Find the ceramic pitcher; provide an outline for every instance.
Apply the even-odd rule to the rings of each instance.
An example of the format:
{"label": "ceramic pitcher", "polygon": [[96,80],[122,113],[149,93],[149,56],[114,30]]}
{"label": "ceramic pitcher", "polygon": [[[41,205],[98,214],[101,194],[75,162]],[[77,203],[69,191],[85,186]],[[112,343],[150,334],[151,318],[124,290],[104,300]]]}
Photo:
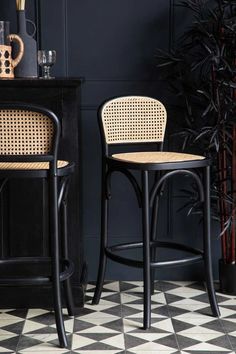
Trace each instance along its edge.
{"label": "ceramic pitcher", "polygon": [[[0,21],[0,78],[14,78],[14,68],[18,65],[22,58],[24,53],[24,44],[20,37],[18,35],[14,34],[9,34],[9,29],[10,25],[8,21]],[[12,42],[18,43],[17,44],[19,49],[17,54],[15,58],[12,58],[12,45],[11,47]]]}

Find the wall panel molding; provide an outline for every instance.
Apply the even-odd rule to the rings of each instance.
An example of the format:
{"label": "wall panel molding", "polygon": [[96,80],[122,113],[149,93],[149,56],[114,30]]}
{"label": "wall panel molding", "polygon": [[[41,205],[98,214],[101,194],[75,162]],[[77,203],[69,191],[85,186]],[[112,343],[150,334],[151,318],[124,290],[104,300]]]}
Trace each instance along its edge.
{"label": "wall panel molding", "polygon": [[68,54],[67,21],[67,0],[55,0],[51,1],[45,0],[36,1],[38,3],[38,9],[39,13],[38,18],[39,23],[38,23],[40,43],[40,47],[43,49],[55,49],[57,52],[57,60],[56,64],[53,68],[54,75],[60,77],[68,77]]}
{"label": "wall panel molding", "polygon": [[174,40],[175,26],[175,18],[174,20],[175,14],[175,0],[169,0],[169,51],[170,51],[174,44]]}
{"label": "wall panel molding", "polygon": [[69,41],[68,34],[68,13],[67,9],[68,4],[67,0],[63,0],[63,7],[64,19],[63,23],[64,29],[64,51],[65,69],[65,76],[68,77],[69,75],[69,65],[68,54],[69,56],[68,47],[68,39]]}
{"label": "wall panel molding", "polygon": [[36,37],[38,50],[41,49],[41,2],[37,0],[35,0],[35,15],[36,33]]}
{"label": "wall panel molding", "polygon": [[[80,162],[81,174],[80,182],[82,186],[81,200],[83,233],[86,237],[86,242],[88,249],[88,262],[90,266],[90,279],[94,279],[96,274],[96,246],[87,240],[93,238],[99,240],[100,210],[100,140],[96,112],[99,105],[104,99],[117,95],[128,94],[144,94],[157,97],[164,102],[168,102],[168,96],[155,68],[154,50],[159,47],[168,52],[174,47],[179,13],[176,8],[177,0],[146,0],[144,5],[143,0],[122,0],[118,3],[107,0],[101,0],[98,7],[95,0],[34,0],[40,4],[39,9],[38,26],[41,31],[40,40],[42,48],[55,46],[58,53],[58,61],[56,66],[55,76],[84,76],[85,80],[81,88],[80,116],[81,158]],[[168,201],[164,201],[159,234],[160,239],[168,238],[172,239],[179,235],[179,241],[183,241],[184,235],[181,215],[176,212],[179,201],[173,193],[177,187],[171,181],[168,186]],[[133,239],[142,231],[133,223],[137,220],[133,197],[133,192],[128,189],[124,200],[122,192],[126,186],[123,180],[117,176],[116,182],[119,188],[114,199],[118,210],[126,210],[130,217],[125,223],[124,227],[127,232],[127,238]],[[111,226],[118,231],[115,235],[111,233],[111,242],[116,238],[122,237],[123,230],[119,229],[114,219]],[[115,265],[110,265],[110,273],[120,277],[124,276]],[[131,280],[135,273],[132,267],[127,274]],[[176,271],[177,276],[181,279],[182,271]],[[127,6],[126,11],[122,11],[123,5]]]}
{"label": "wall panel molding", "polygon": [[[57,8],[57,14],[60,13],[56,17],[63,19],[58,25],[55,32],[60,32],[61,36],[61,48],[60,55],[63,51],[63,67],[60,68],[60,76],[75,76],[70,74],[69,41],[72,38],[69,38],[68,27],[69,18],[68,17],[68,7],[70,3],[66,0],[56,0],[50,2],[46,0],[35,0],[35,15],[37,27],[37,32],[38,48],[42,48],[46,46],[52,34],[45,32],[45,25],[50,22],[52,13],[51,9],[56,6]],[[167,10],[169,13],[169,41],[168,45],[169,51],[172,46],[174,42],[174,15],[175,0],[169,0],[169,10]],[[109,81],[108,79],[100,77],[93,80],[102,81]],[[121,81],[136,81],[129,78],[125,78]],[[152,81],[151,79],[147,80],[137,79],[137,81]],[[113,79],[110,81],[119,81],[120,79],[111,78]],[[90,77],[89,80],[92,81],[94,77]],[[49,37],[47,42],[47,36]]]}

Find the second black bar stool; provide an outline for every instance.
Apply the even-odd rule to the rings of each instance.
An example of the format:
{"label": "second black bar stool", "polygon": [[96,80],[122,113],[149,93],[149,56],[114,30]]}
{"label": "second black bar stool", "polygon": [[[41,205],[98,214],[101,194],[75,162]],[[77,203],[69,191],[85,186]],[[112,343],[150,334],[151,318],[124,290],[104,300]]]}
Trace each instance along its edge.
{"label": "second black bar stool", "polygon": [[[163,152],[163,144],[167,118],[166,110],[163,104],[154,98],[138,96],[126,96],[112,99],[107,101],[100,107],[98,115],[102,140],[103,153],[102,160],[102,195],[101,242],[99,268],[96,288],[92,304],[98,304],[100,299],[105,275],[107,257],[125,265],[143,268],[144,296],[144,309],[143,328],[148,329],[151,324],[151,296],[154,278],[153,273],[155,268],[169,266],[183,265],[204,260],[207,288],[212,312],[215,317],[220,315],[215,295],[212,271],[210,213],[210,160],[202,156],[172,152]],[[203,251],[182,244],[170,242],[161,242],[156,239],[157,216],[159,196],[164,187],[166,180],[178,174],[191,176],[196,183],[203,209]],[[142,242],[128,243],[108,247],[108,202],[110,198],[110,184],[111,174],[116,171],[123,173],[130,181],[135,191],[142,210],[143,237]],[[137,152],[124,153],[121,148],[121,153],[111,155],[109,149],[110,145],[118,145],[122,148],[123,144],[138,144],[140,143],[157,143],[159,151]],[[160,262],[156,261],[156,247],[163,247],[186,251],[189,255],[188,257]],[[143,260],[139,261],[121,256],[118,251],[136,248],[143,248]],[[149,176],[150,172],[155,172],[156,178],[151,190],[149,186]],[[141,174],[141,187],[131,171],[138,170]],[[152,210],[152,218],[149,217]]]}

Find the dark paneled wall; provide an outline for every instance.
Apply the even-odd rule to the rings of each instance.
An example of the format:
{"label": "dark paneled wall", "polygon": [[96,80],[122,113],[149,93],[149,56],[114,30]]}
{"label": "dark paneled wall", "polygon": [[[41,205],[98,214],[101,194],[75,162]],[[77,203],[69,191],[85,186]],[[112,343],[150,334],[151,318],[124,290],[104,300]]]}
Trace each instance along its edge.
{"label": "dark paneled wall", "polygon": [[[85,251],[89,268],[89,277],[94,278],[96,274],[99,249],[100,206],[99,202],[100,190],[100,140],[97,123],[96,112],[98,105],[108,97],[126,94],[142,94],[156,97],[163,101],[168,107],[171,100],[158,78],[154,56],[156,48],[168,49],[187,21],[186,17],[174,7],[174,0],[122,0],[118,1],[100,0],[98,5],[97,0],[40,0],[33,2],[27,1],[27,14],[33,19],[37,20],[38,30],[38,43],[41,48],[57,49],[57,63],[54,68],[54,74],[58,76],[83,76],[85,81],[82,87],[82,100],[80,120],[81,138],[80,162],[82,190],[81,200],[82,216],[82,228],[85,240]],[[116,175],[113,181],[114,190],[110,214],[112,221],[110,225],[111,243],[120,242],[127,242],[141,237],[141,226],[140,211],[137,207],[135,196],[128,183],[123,176]],[[181,184],[179,179],[169,188],[174,192],[171,201],[167,203],[167,196],[164,197],[160,220],[160,238],[175,238],[198,246],[201,242],[200,228],[198,222],[191,216],[186,219],[186,210],[177,212],[183,199],[179,197]],[[191,267],[167,270],[160,275],[162,278],[183,279],[201,278],[203,273],[201,265]],[[135,279],[140,276],[139,271],[109,263],[107,278]],[[14,1],[1,0],[1,18],[10,18],[15,29],[15,14]],[[213,242],[215,267],[217,262],[219,251],[217,238],[213,235]]]}

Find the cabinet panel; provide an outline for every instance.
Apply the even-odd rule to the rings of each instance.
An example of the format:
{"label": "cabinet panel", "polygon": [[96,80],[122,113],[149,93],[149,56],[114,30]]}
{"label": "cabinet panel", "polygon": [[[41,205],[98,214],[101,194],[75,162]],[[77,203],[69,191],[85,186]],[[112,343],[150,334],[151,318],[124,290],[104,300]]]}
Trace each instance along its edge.
{"label": "cabinet panel", "polygon": [[[83,243],[82,234],[80,230],[79,200],[80,192],[79,151],[79,112],[80,90],[80,80],[61,79],[48,82],[41,80],[19,80],[5,81],[0,83],[0,89],[1,101],[13,101],[35,103],[50,109],[56,113],[60,119],[62,128],[59,152],[59,159],[66,159],[75,162],[75,171],[71,181],[68,204],[69,213],[68,228],[70,243],[70,253],[75,265],[75,273],[73,277],[73,281],[80,294],[78,294],[79,299],[83,297],[83,287],[81,283],[82,271],[84,266]],[[1,231],[2,254],[5,256],[26,256],[47,255],[49,252],[48,217],[47,208],[48,202],[46,197],[46,193],[47,186],[45,181],[36,179],[32,180],[21,179],[23,180],[11,180],[8,185],[2,198],[1,208],[4,212],[3,222]]]}

